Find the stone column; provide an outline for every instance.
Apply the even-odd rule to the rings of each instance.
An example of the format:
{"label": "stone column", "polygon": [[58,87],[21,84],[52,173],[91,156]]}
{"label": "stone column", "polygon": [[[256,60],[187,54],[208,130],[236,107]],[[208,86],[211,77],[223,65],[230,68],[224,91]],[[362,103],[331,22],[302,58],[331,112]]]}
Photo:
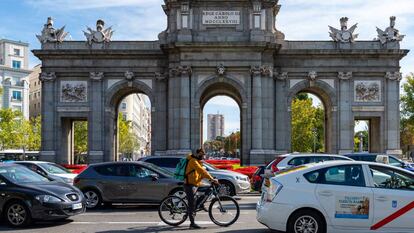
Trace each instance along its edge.
{"label": "stone column", "polygon": [[351,85],[352,72],[338,72],[339,88],[339,104],[338,102],[339,114],[338,120],[339,128],[339,149],[338,153],[342,154],[353,153],[353,146],[354,130],[353,128],[354,120],[352,116],[352,100],[353,94],[352,96],[353,91]]}
{"label": "stone column", "polygon": [[88,89],[91,93],[89,95],[89,102],[90,110],[88,122],[88,137],[89,163],[95,163],[104,161],[104,136],[103,117],[104,104],[102,95],[103,93],[103,80],[104,76],[103,72],[90,72],[90,88]]}
{"label": "stone column", "polygon": [[[42,83],[41,108],[41,112],[42,116],[41,121],[42,121],[41,134],[42,132],[41,145],[40,160],[45,161],[57,162],[56,159],[56,150],[59,148],[55,148],[55,143],[57,134],[56,117],[56,106],[55,91],[55,87],[58,88],[55,81],[56,79],[56,75],[54,72],[46,73],[42,72],[39,78]],[[60,95],[60,90],[57,90],[58,96]]]}
{"label": "stone column", "polygon": [[252,150],[262,150],[262,134],[263,136],[262,127],[262,82],[261,77],[262,79],[260,67],[256,66],[251,68],[252,82]]}
{"label": "stone column", "polygon": [[387,82],[386,105],[386,131],[387,135],[386,154],[402,154],[400,147],[400,136],[399,132],[400,128],[400,98],[399,85],[403,75],[399,72],[387,72],[385,76],[385,82]]}
{"label": "stone column", "polygon": [[191,108],[190,99],[191,97],[190,92],[191,88],[190,83],[191,82],[190,77],[192,72],[191,67],[184,66],[180,68],[181,77],[180,78],[180,118],[179,122],[180,128],[180,149],[179,154],[186,154],[191,153],[190,144],[191,139],[190,135],[191,123]]}
{"label": "stone column", "polygon": [[289,125],[288,109],[291,107],[287,105],[286,91],[289,87],[288,72],[283,72],[275,75],[276,80],[275,87],[275,119],[274,118],[275,124],[275,142],[276,154],[284,154],[289,152],[290,148],[288,147],[290,139],[287,136],[288,129],[290,124]]}

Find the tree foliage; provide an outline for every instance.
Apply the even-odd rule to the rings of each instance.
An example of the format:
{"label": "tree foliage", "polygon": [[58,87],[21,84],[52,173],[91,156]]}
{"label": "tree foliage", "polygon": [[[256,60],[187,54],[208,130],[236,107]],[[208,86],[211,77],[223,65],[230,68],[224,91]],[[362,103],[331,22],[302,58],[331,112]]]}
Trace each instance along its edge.
{"label": "tree foliage", "polygon": [[354,152],[361,152],[359,151],[360,141],[360,134],[362,133],[363,146],[362,150],[365,151],[369,151],[369,134],[368,129],[360,131],[359,131],[354,134]]}
{"label": "tree foliage", "polygon": [[[75,121],[73,122],[74,136],[74,154],[75,158],[82,155],[82,154],[86,154],[88,151],[88,122],[86,121]],[[79,161],[77,162],[74,163],[83,163]],[[76,161],[79,159],[75,159]]]}
{"label": "tree foliage", "polygon": [[313,106],[312,98],[309,98],[307,94],[302,94],[302,93],[292,100],[292,120],[291,124],[292,126],[291,147],[292,151],[303,152],[312,152],[314,149],[314,140],[316,136],[316,152],[324,152],[324,127],[325,117],[324,110],[322,106]]}
{"label": "tree foliage", "polygon": [[220,153],[222,152],[226,154],[236,155],[237,149],[240,151],[241,145],[241,136],[240,131],[239,131],[231,133],[229,136],[223,137],[219,136],[214,140],[206,141],[203,145],[203,146],[207,153]]}
{"label": "tree foliage", "polygon": [[132,158],[134,152],[135,152],[139,151],[140,147],[138,137],[134,132],[132,126],[132,122],[124,120],[121,113],[118,116],[119,141],[119,151],[123,156],[128,158]]}
{"label": "tree foliage", "polygon": [[405,152],[408,148],[408,146],[414,146],[414,74],[412,73],[406,77],[407,82],[403,84],[404,93],[401,98],[401,118],[400,139],[401,147]]}
{"label": "tree foliage", "polygon": [[40,124],[41,120],[40,117],[30,119],[30,120],[25,119],[20,111],[14,111],[8,108],[9,109],[0,109],[0,150],[13,149],[21,149],[25,151],[29,150],[34,151],[40,150],[41,131]]}

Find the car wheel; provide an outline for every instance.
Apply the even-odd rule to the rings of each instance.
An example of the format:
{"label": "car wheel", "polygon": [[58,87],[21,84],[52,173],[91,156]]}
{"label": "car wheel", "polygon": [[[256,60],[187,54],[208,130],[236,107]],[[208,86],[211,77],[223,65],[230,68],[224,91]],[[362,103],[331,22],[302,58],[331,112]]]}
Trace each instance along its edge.
{"label": "car wheel", "polygon": [[219,185],[218,190],[219,195],[224,196],[234,196],[236,195],[234,187],[229,181],[225,181],[221,180]]}
{"label": "car wheel", "polygon": [[88,189],[90,190],[86,190],[83,192],[86,200],[86,208],[89,209],[93,209],[101,206],[102,200],[100,194],[96,190]]}
{"label": "car wheel", "polygon": [[5,209],[5,219],[9,225],[13,226],[14,227],[23,227],[29,225],[31,222],[31,215],[29,210],[24,203],[19,201],[17,201],[10,203]]}
{"label": "car wheel", "polygon": [[305,210],[307,211],[300,211],[296,213],[293,214],[289,219],[287,228],[287,232],[290,233],[326,233],[326,228],[324,220],[317,212],[313,211]]}

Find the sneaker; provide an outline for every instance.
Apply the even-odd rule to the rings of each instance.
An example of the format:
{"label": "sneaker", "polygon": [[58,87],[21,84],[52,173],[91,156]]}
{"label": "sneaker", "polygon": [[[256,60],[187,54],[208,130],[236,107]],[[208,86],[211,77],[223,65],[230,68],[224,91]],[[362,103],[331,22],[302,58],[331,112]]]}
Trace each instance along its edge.
{"label": "sneaker", "polygon": [[194,223],[190,224],[190,229],[201,229],[202,227]]}

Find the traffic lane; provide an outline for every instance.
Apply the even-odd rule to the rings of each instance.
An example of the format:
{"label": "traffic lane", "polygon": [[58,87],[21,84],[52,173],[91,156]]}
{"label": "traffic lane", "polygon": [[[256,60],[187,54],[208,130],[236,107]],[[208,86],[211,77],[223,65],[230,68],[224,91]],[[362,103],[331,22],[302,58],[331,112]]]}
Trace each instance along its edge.
{"label": "traffic lane", "polygon": [[[49,233],[61,232],[65,233],[78,232],[171,232],[179,231],[192,232],[200,232],[200,230],[191,230],[188,228],[189,222],[185,222],[182,226],[176,227],[168,226],[160,221],[157,211],[159,207],[152,205],[114,205],[113,207],[90,211],[84,214],[72,217],[68,220],[49,222],[43,222],[37,223],[29,228],[16,230],[0,224],[0,231],[11,232],[30,232]],[[246,233],[251,232],[262,233],[271,232],[265,227],[258,223],[255,218],[256,214],[255,208],[259,197],[255,196],[243,196],[238,202],[241,209],[239,220],[231,226],[226,228],[219,227],[212,223],[208,216],[208,212],[198,212],[196,218],[196,222],[204,228],[202,232],[239,232]]]}

